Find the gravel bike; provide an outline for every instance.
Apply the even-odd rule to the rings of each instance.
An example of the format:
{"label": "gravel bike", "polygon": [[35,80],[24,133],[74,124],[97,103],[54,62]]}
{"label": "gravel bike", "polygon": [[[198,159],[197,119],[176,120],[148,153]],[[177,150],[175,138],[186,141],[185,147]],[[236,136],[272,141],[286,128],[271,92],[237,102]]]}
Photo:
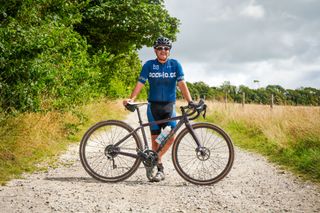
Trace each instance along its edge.
{"label": "gravel bike", "polygon": [[[184,124],[185,126],[178,134],[172,146],[172,159],[175,169],[182,178],[189,182],[199,185],[206,185],[213,184],[219,181],[227,175],[231,169],[234,159],[234,150],[232,142],[227,133],[222,129],[214,124],[201,122],[199,123],[190,123],[190,120],[194,120],[202,113],[205,118],[206,106],[203,100],[191,106],[180,106],[181,116],[175,117],[153,122],[143,123],[141,116],[139,107],[149,103],[130,103],[126,105],[127,109],[133,112],[136,111],[138,116],[139,126],[134,129],[125,122],[117,120],[100,121],[87,130],[81,141],[80,148],[80,159],[83,166],[87,173],[97,180],[105,182],[115,182],[122,181],[133,175],[138,168],[141,161],[148,170],[157,165],[158,154],[161,150],[169,138],[173,137]],[[165,123],[173,120],[178,120],[177,124],[167,136],[156,151],[150,150],[144,128],[151,125]],[[140,129],[143,139],[143,146],[139,133]]]}

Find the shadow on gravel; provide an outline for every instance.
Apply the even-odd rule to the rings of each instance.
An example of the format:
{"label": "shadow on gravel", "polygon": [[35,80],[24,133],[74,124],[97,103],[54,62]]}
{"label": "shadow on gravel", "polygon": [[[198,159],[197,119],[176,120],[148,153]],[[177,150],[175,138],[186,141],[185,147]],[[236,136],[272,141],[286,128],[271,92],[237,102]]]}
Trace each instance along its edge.
{"label": "shadow on gravel", "polygon": [[132,186],[142,185],[147,186],[151,186],[160,187],[158,186],[165,187],[175,187],[173,188],[182,187],[195,187],[195,185],[182,182],[183,183],[176,183],[162,182],[156,183],[158,182],[151,182],[147,180],[139,180],[125,181],[113,183],[108,183],[99,181],[94,179],[95,178],[87,177],[47,177],[43,179],[46,180],[52,181],[69,182],[75,182],[92,183],[111,184],[121,185]]}
{"label": "shadow on gravel", "polygon": [[46,180],[52,181],[69,182],[77,182],[94,183],[102,183],[92,178],[88,177],[47,177],[43,179]]}
{"label": "shadow on gravel", "polygon": [[165,181],[159,182],[151,182],[147,180],[138,180],[134,181],[125,181],[117,183],[120,184],[129,186],[142,185],[147,186],[151,186],[160,187],[158,186],[165,187],[171,187],[175,188],[182,187],[195,187],[195,185],[186,183],[184,182],[180,183],[176,183],[164,182]]}

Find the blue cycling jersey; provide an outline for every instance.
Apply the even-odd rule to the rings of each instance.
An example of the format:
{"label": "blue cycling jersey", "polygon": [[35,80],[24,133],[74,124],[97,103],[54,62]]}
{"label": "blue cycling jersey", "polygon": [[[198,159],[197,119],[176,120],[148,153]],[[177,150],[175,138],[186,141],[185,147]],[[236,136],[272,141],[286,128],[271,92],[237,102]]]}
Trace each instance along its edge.
{"label": "blue cycling jersey", "polygon": [[168,59],[165,64],[160,63],[157,59],[147,61],[143,66],[139,78],[139,82],[144,83],[148,80],[150,85],[150,89],[148,99],[151,102],[174,102],[176,99],[176,83],[184,79],[184,75],[181,64],[177,60],[173,59]]}

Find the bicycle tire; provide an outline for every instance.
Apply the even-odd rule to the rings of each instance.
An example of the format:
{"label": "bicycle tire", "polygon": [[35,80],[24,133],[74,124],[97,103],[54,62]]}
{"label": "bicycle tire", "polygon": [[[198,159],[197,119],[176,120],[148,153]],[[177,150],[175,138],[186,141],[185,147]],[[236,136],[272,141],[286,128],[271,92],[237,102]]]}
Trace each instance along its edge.
{"label": "bicycle tire", "polygon": [[[102,121],[89,128],[81,140],[79,152],[80,156],[80,160],[84,168],[89,175],[98,180],[104,182],[116,182],[124,180],[130,177],[138,168],[141,162],[140,158],[135,158],[119,154],[114,156],[106,155],[106,149],[116,143],[122,138],[132,132],[133,128],[121,121],[115,120],[110,120],[106,121]],[[137,149],[142,149],[141,140],[137,134],[132,134],[125,142],[118,146],[119,151],[123,151],[135,154]]]}
{"label": "bicycle tire", "polygon": [[231,139],[226,132],[217,126],[209,123],[197,123],[192,125],[193,128],[202,147],[204,147],[201,152],[197,149],[197,145],[188,129],[184,128],[177,137],[172,149],[172,157],[174,166],[180,176],[188,182],[198,185],[210,185],[216,183],[225,177],[230,171],[232,167],[234,159],[234,148]]}

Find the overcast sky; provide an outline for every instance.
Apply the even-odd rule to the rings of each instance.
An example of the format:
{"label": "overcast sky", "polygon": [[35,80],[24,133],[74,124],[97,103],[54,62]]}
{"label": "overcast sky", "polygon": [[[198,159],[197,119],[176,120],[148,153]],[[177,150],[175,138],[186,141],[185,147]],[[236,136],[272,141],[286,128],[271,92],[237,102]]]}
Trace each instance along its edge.
{"label": "overcast sky", "polygon": [[[179,60],[183,67],[186,80],[190,82],[203,81],[211,86],[221,86],[224,81],[229,81],[233,86],[245,85],[251,88],[264,87],[268,85],[280,85],[287,89],[296,89],[300,87],[309,87],[320,88],[320,0],[188,0],[166,0],[165,5],[171,15],[181,20],[180,32],[177,37],[177,41],[173,43],[173,47],[170,57]],[[143,48],[139,53],[143,64],[146,60],[155,58],[152,48]],[[260,83],[253,83],[257,79]]]}

